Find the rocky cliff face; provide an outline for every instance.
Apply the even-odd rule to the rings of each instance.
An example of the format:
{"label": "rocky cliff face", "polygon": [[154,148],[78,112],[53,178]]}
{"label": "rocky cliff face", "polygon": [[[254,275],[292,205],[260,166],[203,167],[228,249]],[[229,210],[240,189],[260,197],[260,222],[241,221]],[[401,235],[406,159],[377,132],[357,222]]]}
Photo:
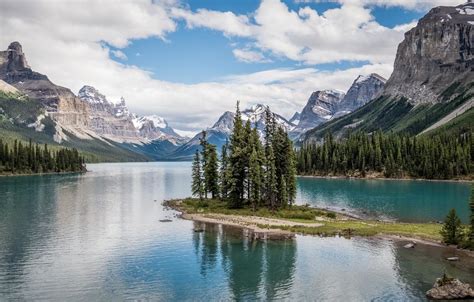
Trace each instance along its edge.
{"label": "rocky cliff face", "polygon": [[330,132],[339,137],[343,136],[348,130],[355,131],[361,131],[369,133],[378,130],[389,132],[402,132],[415,135],[436,129],[456,119],[451,125],[452,129],[458,128],[460,132],[465,131],[464,122],[469,125],[469,111],[474,105],[474,3],[466,3],[456,7],[440,7],[434,8],[418,22],[417,26],[406,33],[405,38],[399,45],[394,65],[394,70],[379,97],[373,100],[367,105],[337,120],[323,124],[306,133],[304,140],[308,142],[316,142],[321,140],[326,132]]}
{"label": "rocky cliff face", "polygon": [[314,127],[331,119],[336,112],[339,105],[344,96],[343,92],[332,90],[326,90],[322,91],[317,91],[312,93],[306,105],[303,109],[300,116],[299,124],[297,125],[297,129],[299,132],[303,132]]}
{"label": "rocky cliff face", "polygon": [[22,50],[22,46],[17,42],[11,43],[6,51],[0,51],[0,79],[13,86],[23,93],[27,94],[29,98],[39,101],[43,105],[50,116],[56,121],[65,126],[78,127],[87,127],[89,123],[87,116],[89,109],[88,105],[77,97],[68,89],[54,84],[44,75],[33,71],[27,63],[25,55]]}
{"label": "rocky cliff face", "polygon": [[383,91],[386,79],[377,74],[373,73],[368,76],[359,75],[353,83],[339,104],[337,110],[340,116],[346,114],[355,110],[364,105],[369,101],[373,99],[377,96]]}
{"label": "rocky cliff face", "polygon": [[474,3],[468,3],[455,7],[438,7],[434,8],[418,22],[417,26],[406,33],[404,41],[399,45],[392,74],[385,87],[384,94],[393,96],[406,97],[411,104],[430,103],[435,103],[440,101],[439,95],[448,87],[454,83],[464,85],[473,82],[474,78]]}
{"label": "rocky cliff face", "polygon": [[122,104],[117,105],[107,100],[107,98],[96,89],[94,87],[85,85],[79,90],[78,97],[89,105],[90,108],[89,115],[90,122],[89,127],[96,133],[100,135],[105,135],[115,137],[119,137],[123,139],[130,138],[139,138],[139,133],[133,124],[131,116],[123,114],[117,115],[117,107],[119,107],[121,113],[126,107],[125,102],[122,98]]}
{"label": "rocky cliff face", "polygon": [[293,116],[290,118],[289,122],[295,125],[298,125],[300,121],[301,115],[301,113],[297,112],[295,112]]}

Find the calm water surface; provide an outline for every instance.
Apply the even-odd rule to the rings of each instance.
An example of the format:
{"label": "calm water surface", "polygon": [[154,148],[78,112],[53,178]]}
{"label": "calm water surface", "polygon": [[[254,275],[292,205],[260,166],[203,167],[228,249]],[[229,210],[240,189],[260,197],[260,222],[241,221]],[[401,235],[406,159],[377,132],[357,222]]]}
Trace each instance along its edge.
{"label": "calm water surface", "polygon": [[[193,300],[270,300],[390,301],[423,300],[425,291],[444,270],[469,282],[474,283],[474,266],[468,262],[449,263],[443,258],[454,255],[452,251],[423,246],[408,250],[401,247],[402,243],[373,239],[322,238],[299,236],[294,241],[272,242],[247,241],[236,229],[206,224],[204,233],[193,233],[194,222],[175,219],[175,212],[162,209],[161,200],[189,196],[190,163],[131,163],[88,165],[91,172],[83,175],[43,176],[0,178],[0,300],[95,301],[142,300],[146,301]],[[375,183],[373,189],[365,192],[366,204],[360,190],[373,188],[371,184],[325,182],[326,189],[315,189],[321,180],[300,179],[299,201],[359,212],[382,213],[389,217],[399,219],[436,219],[439,207],[444,212],[445,198],[454,201],[465,195],[470,186],[441,183],[423,183],[425,189],[433,190],[446,197],[418,205],[419,200],[409,195],[411,204],[426,209],[418,216],[398,207],[407,207],[402,194],[410,191],[416,198],[415,189],[408,188],[402,192],[389,186],[409,187],[410,183]],[[381,192],[396,192],[395,205],[389,206],[390,197],[378,198]],[[170,223],[158,222],[165,218],[172,218]],[[344,194],[343,186],[352,190]],[[376,205],[375,200],[379,200],[384,205]],[[461,202],[456,207],[463,208]]]}
{"label": "calm water surface", "polygon": [[451,207],[455,209],[465,224],[469,222],[469,202],[471,187],[470,183],[408,180],[376,180],[342,179],[306,178],[298,178],[298,203],[307,203],[317,207],[325,207],[339,211],[344,210],[355,215],[364,217],[411,222],[443,221]]}

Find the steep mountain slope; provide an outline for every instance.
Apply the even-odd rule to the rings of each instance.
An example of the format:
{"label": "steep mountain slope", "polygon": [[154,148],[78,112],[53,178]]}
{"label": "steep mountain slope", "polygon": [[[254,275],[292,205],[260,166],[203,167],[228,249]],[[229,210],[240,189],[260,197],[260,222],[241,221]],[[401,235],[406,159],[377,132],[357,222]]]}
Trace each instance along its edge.
{"label": "steep mountain slope", "polygon": [[[225,112],[211,128],[206,129],[207,138],[209,143],[216,145],[219,152],[220,152],[222,147],[229,139],[234,125],[233,125],[235,114],[230,111]],[[263,138],[263,132],[265,128],[265,114],[266,105],[258,104],[241,112],[243,122],[250,120],[252,127],[256,127],[261,137]],[[181,146],[168,157],[178,160],[190,160],[194,154],[196,150],[200,150],[199,143],[203,133],[199,133],[185,144]],[[283,127],[288,131],[296,126],[281,116],[277,114],[273,113],[277,124],[281,125]]]}
{"label": "steep mountain slope", "polygon": [[92,86],[83,86],[79,91],[78,96],[80,99],[87,103],[89,107],[89,111],[88,115],[90,120],[89,126],[96,134],[109,136],[112,139],[116,138],[137,140],[140,136],[132,121],[131,116],[122,113],[124,106],[126,109],[125,100],[122,99],[123,105],[117,105],[107,100],[107,98]]}
{"label": "steep mountain slope", "polygon": [[296,141],[302,134],[311,129],[330,120],[343,116],[366,104],[369,101],[376,97],[383,89],[386,80],[382,77],[374,73],[367,76],[359,75],[354,81],[346,94],[333,90],[317,91],[312,94],[298,119],[297,126],[290,131],[290,136]]}
{"label": "steep mountain slope", "polygon": [[339,104],[344,97],[344,93],[339,91],[331,90],[325,90],[323,91],[319,91],[313,92],[308,101],[306,105],[303,109],[301,113],[299,122],[296,128],[301,132],[303,132],[329,120],[330,120],[337,110]]}
{"label": "steep mountain slope", "polygon": [[[467,3],[456,7],[438,7],[433,9],[419,21],[417,26],[406,33],[404,41],[399,45],[392,75],[386,84],[381,96],[352,113],[319,126],[307,132],[305,136],[306,141],[318,141],[329,131],[339,136],[343,135],[349,129],[370,132],[380,129],[384,131],[405,132],[412,134],[418,134],[443,119],[443,123],[437,123],[441,126],[456,117],[456,110],[460,115],[474,106],[474,3]],[[463,112],[458,112],[459,108],[463,108]]]}
{"label": "steep mountain slope", "polygon": [[0,89],[0,136],[4,141],[13,142],[14,139],[27,142],[31,139],[33,142],[42,144],[46,143],[53,149],[60,146],[62,147],[77,148],[85,157],[88,162],[105,161],[143,161],[150,160],[150,157],[125,149],[115,142],[104,139],[93,138],[86,140],[78,138],[71,133],[66,132],[68,139],[59,144],[54,138],[56,131],[56,124],[50,117],[45,115],[45,109],[41,104],[22,95],[13,94]]}
{"label": "steep mountain slope", "polygon": [[301,113],[297,112],[295,112],[295,114],[290,118],[289,122],[293,124],[298,125],[300,121],[301,117]]}
{"label": "steep mountain slope", "polygon": [[[141,118],[131,114],[128,109],[123,98],[117,105],[111,102],[95,88],[90,86],[84,86],[79,92],[77,96],[68,89],[54,84],[49,80],[47,76],[34,71],[29,66],[21,46],[18,42],[14,42],[9,45],[8,50],[0,52],[0,90],[3,91],[0,114],[2,114],[2,138],[33,139],[39,141],[73,147],[88,154],[87,158],[93,160],[107,161],[130,160],[149,160],[162,158],[167,154],[175,150],[185,140],[164,122],[164,126],[154,124],[155,117]],[[139,130],[135,127],[134,119],[142,119]]]}
{"label": "steep mountain slope", "polygon": [[351,112],[359,108],[380,94],[383,90],[384,86],[386,82],[386,79],[377,74],[373,73],[367,76],[360,75],[355,79],[353,83],[347,92],[344,97],[338,105],[337,111],[335,115],[340,116]]}

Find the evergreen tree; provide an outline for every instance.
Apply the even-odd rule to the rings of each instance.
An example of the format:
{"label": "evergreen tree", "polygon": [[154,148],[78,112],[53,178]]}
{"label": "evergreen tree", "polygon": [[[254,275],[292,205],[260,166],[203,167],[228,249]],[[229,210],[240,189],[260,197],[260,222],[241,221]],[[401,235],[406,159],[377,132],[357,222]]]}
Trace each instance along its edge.
{"label": "evergreen tree", "polygon": [[236,109],[236,113],[234,119],[234,128],[230,140],[230,146],[229,144],[230,154],[229,162],[230,168],[229,177],[230,183],[229,206],[233,208],[241,208],[244,202],[245,184],[245,170],[247,158],[246,157],[244,135],[244,128],[243,128],[241,115],[239,107],[239,102],[237,102]]}
{"label": "evergreen tree", "polygon": [[199,151],[196,151],[192,166],[192,193],[194,196],[198,196],[200,200],[202,200],[204,196],[204,182],[202,176],[201,165],[201,161],[199,153]]}
{"label": "evergreen tree", "polygon": [[262,179],[261,170],[261,166],[259,156],[255,148],[253,148],[250,158],[249,174],[250,192],[249,199],[254,211],[261,202]]}
{"label": "evergreen tree", "polygon": [[221,198],[223,199],[227,199],[229,191],[229,160],[227,151],[228,149],[228,142],[222,146],[221,158],[221,162],[219,174],[220,186]]}
{"label": "evergreen tree", "polygon": [[202,148],[201,151],[202,169],[204,172],[204,191],[205,197],[207,200],[207,195],[210,190],[207,186],[208,182],[205,174],[208,168],[209,155],[209,149],[208,147],[209,145],[207,141],[207,135],[206,131],[203,130],[201,134],[200,140],[200,144]]}
{"label": "evergreen tree", "polygon": [[272,145],[270,145],[267,152],[266,156],[265,165],[265,177],[264,175],[265,183],[265,195],[266,201],[271,210],[275,210],[277,206],[278,190],[278,183],[277,172],[275,164],[275,158]]}
{"label": "evergreen tree", "polygon": [[214,199],[219,197],[219,171],[218,173],[219,166],[217,153],[216,146],[211,144],[207,144],[207,154],[208,158],[204,173],[205,175],[205,184],[206,190],[211,193],[212,198]]}
{"label": "evergreen tree", "polygon": [[447,244],[459,244],[462,240],[462,235],[463,237],[462,230],[461,221],[457,215],[455,209],[451,209],[446,218],[441,231],[440,232],[443,238],[443,242]]}

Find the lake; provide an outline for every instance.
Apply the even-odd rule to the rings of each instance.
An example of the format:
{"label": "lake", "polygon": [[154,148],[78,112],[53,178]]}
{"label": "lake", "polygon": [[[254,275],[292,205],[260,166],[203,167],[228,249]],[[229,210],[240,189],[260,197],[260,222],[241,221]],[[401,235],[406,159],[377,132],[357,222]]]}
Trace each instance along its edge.
{"label": "lake", "polygon": [[[127,300],[162,301],[211,300],[315,300],[350,301],[424,300],[424,293],[444,271],[474,284],[474,264],[464,262],[447,262],[444,258],[455,252],[445,249],[419,245],[414,249],[404,249],[401,242],[370,238],[352,238],[297,236],[295,240],[272,242],[250,241],[241,235],[241,230],[214,225],[205,225],[205,232],[194,233],[194,222],[177,219],[175,211],[163,209],[161,203],[164,199],[186,197],[190,192],[190,163],[166,163],[90,164],[88,168],[91,172],[81,175],[0,177],[0,300],[96,301]],[[467,202],[470,188],[468,184],[438,182],[326,179],[299,178],[298,203],[306,203],[369,216],[407,221],[426,221],[442,219],[449,208],[454,207],[467,219]],[[173,220],[168,223],[158,222],[166,217]]]}

